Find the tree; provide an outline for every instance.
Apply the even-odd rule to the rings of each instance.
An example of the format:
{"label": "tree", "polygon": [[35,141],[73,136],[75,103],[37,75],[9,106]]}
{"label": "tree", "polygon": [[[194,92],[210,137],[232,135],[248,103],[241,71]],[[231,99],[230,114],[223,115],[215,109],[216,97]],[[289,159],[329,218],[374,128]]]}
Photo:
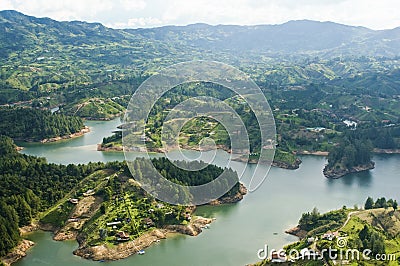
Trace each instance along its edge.
{"label": "tree", "polygon": [[397,210],[398,206],[398,204],[396,200],[395,199],[392,206],[394,210]]}
{"label": "tree", "polygon": [[384,197],[380,198],[378,198],[375,203],[374,207],[377,208],[387,208],[387,205],[386,198]]}
{"label": "tree", "polygon": [[365,210],[372,209],[374,206],[374,202],[372,198],[370,197],[368,197],[365,203],[364,208]]}

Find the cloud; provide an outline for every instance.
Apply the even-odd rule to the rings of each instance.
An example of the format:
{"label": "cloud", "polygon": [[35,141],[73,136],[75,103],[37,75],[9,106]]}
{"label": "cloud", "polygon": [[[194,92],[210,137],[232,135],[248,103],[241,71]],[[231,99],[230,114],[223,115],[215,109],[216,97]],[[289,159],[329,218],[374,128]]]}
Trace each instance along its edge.
{"label": "cloud", "polygon": [[[118,18],[118,10],[124,10],[128,11],[133,10],[142,10],[147,4],[142,0],[83,0],[79,1],[75,0],[55,0],[51,1],[47,0],[1,0],[1,9],[12,9],[17,10],[26,14],[41,17],[49,17],[58,20],[78,20],[97,21],[102,14],[109,12]],[[6,2],[8,8],[3,8],[3,2]]]}
{"label": "cloud", "polygon": [[117,28],[121,29],[126,28],[137,28],[152,27],[156,27],[164,25],[164,24],[161,20],[157,18],[147,17],[142,17],[138,18],[131,18],[126,22],[117,22],[104,24],[108,27],[113,28]]}
{"label": "cloud", "polygon": [[139,1],[125,0],[121,0],[120,3],[122,7],[126,10],[130,10],[128,11],[135,10],[143,10],[146,6],[146,2],[141,0]]}

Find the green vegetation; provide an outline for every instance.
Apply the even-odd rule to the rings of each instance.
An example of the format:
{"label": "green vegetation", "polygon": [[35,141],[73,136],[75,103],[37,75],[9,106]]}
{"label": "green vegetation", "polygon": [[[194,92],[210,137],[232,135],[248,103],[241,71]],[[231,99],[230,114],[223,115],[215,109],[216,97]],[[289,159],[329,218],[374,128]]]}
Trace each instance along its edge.
{"label": "green vegetation", "polygon": [[[104,201],[96,212],[85,224],[80,233],[85,238],[85,245],[91,246],[106,243],[109,245],[117,245],[120,241],[124,241],[138,237],[144,233],[155,228],[161,228],[170,224],[186,224],[191,218],[191,211],[185,207],[166,204],[157,201],[140,188],[136,182],[120,173],[109,177],[107,182],[100,186],[97,194],[102,197]],[[128,238],[123,240],[118,240],[118,233],[123,231]]]}
{"label": "green vegetation", "polygon": [[330,230],[338,230],[342,226],[346,219],[349,212],[349,210],[345,208],[338,210],[329,212],[321,215],[315,207],[311,213],[304,213],[299,221],[299,225],[300,229],[307,231],[307,235],[311,236],[313,235],[317,235]]}
{"label": "green vegetation", "polygon": [[324,170],[325,171],[332,169],[337,170],[346,169],[350,169],[357,166],[361,166],[371,164],[371,159],[372,145],[371,141],[365,138],[364,136],[355,133],[359,132],[353,131],[348,131],[342,137],[340,142],[337,146],[332,148],[329,154],[328,159],[328,164]]}
{"label": "green vegetation", "polygon": [[[160,228],[169,224],[187,224],[191,219],[191,208],[171,205],[159,202],[146,193],[132,177],[125,162],[91,163],[84,165],[59,165],[47,163],[45,159],[18,153],[12,139],[5,136],[0,136],[0,230],[0,236],[1,257],[18,243],[20,239],[18,227],[28,225],[33,221],[52,225],[56,228],[70,227],[68,219],[72,218],[83,221],[84,227],[68,229],[78,231],[86,240],[89,245],[106,242],[112,244],[116,243],[116,234],[122,231],[135,237],[156,227]],[[155,159],[151,162],[139,157],[134,163],[135,179],[139,179],[153,165],[170,181],[185,185],[199,185],[209,182],[222,173],[223,169],[211,165],[197,172],[184,171],[174,165],[165,158]],[[238,178],[236,173],[228,169],[227,174],[236,184],[224,197],[235,195],[239,190]],[[78,206],[89,209],[83,212],[78,210],[69,200],[73,198],[82,203]],[[172,191],[177,198],[184,197],[190,200],[190,194],[182,194],[178,191]],[[99,231],[106,232],[108,237],[100,237]],[[106,224],[118,221],[116,228]]]}
{"label": "green vegetation", "polygon": [[386,198],[384,197],[378,198],[374,204],[373,198],[369,197],[368,197],[364,205],[364,209],[367,210],[371,209],[386,208],[384,209],[392,208],[395,210],[399,209],[398,208],[398,204],[397,201],[392,199],[386,200]]}
{"label": "green vegetation", "polygon": [[27,108],[12,108],[6,107],[4,108],[0,108],[0,117],[2,117],[2,121],[0,125],[0,135],[5,135],[17,140],[32,141],[40,141],[44,139],[69,135],[80,131],[84,127],[82,119],[78,117],[74,117],[58,114],[53,114],[49,111]]}
{"label": "green vegetation", "polygon": [[126,102],[125,101],[118,103],[115,99],[95,98],[91,98],[85,99],[80,100],[76,103],[67,105],[63,107],[63,112],[70,115],[74,115],[88,119],[97,120],[107,120],[115,117],[120,115],[125,109],[126,104],[123,106],[120,105]]}
{"label": "green vegetation", "polygon": [[[328,212],[321,215],[315,207],[312,212],[304,213],[299,221],[298,228],[307,232],[300,241],[293,243],[283,248],[287,251],[292,250],[308,250],[312,252],[317,252],[316,260],[298,259],[287,265],[335,265],[339,263],[348,263],[351,265],[398,265],[398,260],[400,253],[400,215],[397,209],[397,202],[392,199],[387,200],[383,197],[377,199],[375,203],[370,196],[366,201],[364,210],[342,208],[342,209]],[[352,250],[353,254],[358,251],[359,257],[350,255],[346,258],[346,250]],[[362,256],[364,250],[369,250],[372,252],[367,255],[372,259],[367,259]],[[271,265],[270,261],[266,260],[254,265]],[[325,252],[321,261],[321,250],[330,250],[334,253]],[[384,254],[385,259],[381,260],[377,259],[380,254]],[[335,254],[341,254],[340,252],[345,255],[334,258]]]}
{"label": "green vegetation", "polygon": [[45,159],[20,154],[16,151],[16,147],[10,138],[0,135],[0,205],[2,209],[0,213],[0,219],[8,221],[0,225],[0,243],[2,255],[6,253],[18,242],[19,238],[18,226],[28,225],[34,217],[54,204],[64,196],[69,191],[85,176],[100,168],[105,166],[101,163],[91,163],[87,165],[70,165],[66,166],[62,165],[48,164]]}

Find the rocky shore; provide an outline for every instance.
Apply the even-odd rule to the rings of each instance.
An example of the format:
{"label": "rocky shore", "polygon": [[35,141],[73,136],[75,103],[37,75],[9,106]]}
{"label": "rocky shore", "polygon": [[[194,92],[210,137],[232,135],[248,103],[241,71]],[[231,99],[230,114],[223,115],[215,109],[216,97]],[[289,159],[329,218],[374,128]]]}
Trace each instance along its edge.
{"label": "rocky shore", "polygon": [[42,143],[46,143],[55,142],[61,140],[69,139],[78,137],[82,136],[90,131],[89,127],[86,126],[78,132],[68,135],[51,138],[41,140],[40,142]]}
{"label": "rocky shore", "polygon": [[328,156],[329,154],[329,152],[327,151],[312,151],[302,150],[300,151],[296,151],[295,154],[298,155],[307,155],[324,156]]}
{"label": "rocky shore", "polygon": [[29,240],[23,239],[19,245],[14,248],[11,252],[1,259],[1,260],[4,264],[8,266],[26,256],[26,251],[34,245],[35,243]]}
{"label": "rocky shore", "polygon": [[332,178],[335,179],[339,178],[351,173],[356,173],[366,171],[372,169],[374,169],[375,165],[375,163],[374,162],[370,162],[370,163],[362,165],[356,166],[349,168],[342,168],[336,169],[328,168],[326,165],[323,171],[324,176],[328,178]]}
{"label": "rocky shore", "polygon": [[241,182],[240,184],[239,191],[234,195],[233,196],[223,197],[219,199],[214,200],[209,203],[211,205],[229,204],[238,202],[242,200],[245,194],[246,196],[247,192],[247,189]]}
{"label": "rocky shore", "polygon": [[121,243],[116,246],[101,245],[97,246],[88,246],[82,245],[83,239],[77,239],[80,243],[80,247],[72,253],[83,258],[98,261],[104,260],[109,261],[123,259],[135,254],[139,251],[148,247],[159,240],[167,238],[169,235],[178,233],[192,236],[196,236],[201,233],[204,226],[209,224],[214,220],[201,217],[196,217],[187,225],[169,225],[161,229],[155,229],[144,234],[132,241]]}
{"label": "rocky shore", "polygon": [[286,169],[293,170],[298,169],[300,165],[303,162],[298,158],[296,158],[295,162],[291,164],[286,162],[277,161],[273,161],[272,166],[281,168]]}
{"label": "rocky shore", "polygon": [[376,148],[372,150],[374,151],[372,152],[379,154],[400,154],[400,149],[380,149]]}
{"label": "rocky shore", "polygon": [[299,226],[296,226],[296,227],[286,230],[285,233],[295,236],[301,239],[305,238],[307,234],[307,231],[306,231],[302,229],[301,230]]}

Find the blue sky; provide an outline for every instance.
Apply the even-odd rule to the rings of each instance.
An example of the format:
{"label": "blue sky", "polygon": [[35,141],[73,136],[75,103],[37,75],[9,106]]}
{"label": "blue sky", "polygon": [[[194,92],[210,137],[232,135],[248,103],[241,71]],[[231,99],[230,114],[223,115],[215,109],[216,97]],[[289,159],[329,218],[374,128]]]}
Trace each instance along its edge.
{"label": "blue sky", "polygon": [[400,0],[394,0],[147,0],[23,0],[0,0],[0,10],[13,9],[29,15],[40,17],[48,17],[58,20],[80,20],[92,22],[100,22],[107,26],[115,28],[127,28],[150,27],[169,25],[185,25],[193,23],[202,22],[214,25],[221,24],[253,25],[260,24],[280,24],[291,20],[306,19],[324,21],[332,21],[349,25],[362,26],[374,29],[386,29],[400,26]]}

